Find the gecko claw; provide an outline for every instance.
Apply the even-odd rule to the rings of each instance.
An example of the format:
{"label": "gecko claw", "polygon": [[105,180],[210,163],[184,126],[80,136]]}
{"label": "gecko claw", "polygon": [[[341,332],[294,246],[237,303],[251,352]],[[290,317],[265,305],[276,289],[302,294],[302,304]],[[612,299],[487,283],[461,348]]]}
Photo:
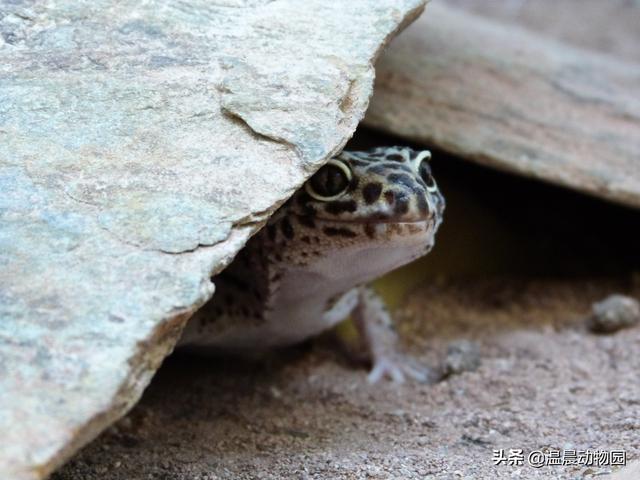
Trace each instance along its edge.
{"label": "gecko claw", "polygon": [[402,359],[397,361],[387,358],[383,358],[374,362],[372,369],[368,375],[367,379],[370,384],[375,384],[385,377],[397,384],[402,384],[408,378],[419,383],[433,383],[438,378],[430,368],[411,364],[415,362],[412,362],[408,359]]}

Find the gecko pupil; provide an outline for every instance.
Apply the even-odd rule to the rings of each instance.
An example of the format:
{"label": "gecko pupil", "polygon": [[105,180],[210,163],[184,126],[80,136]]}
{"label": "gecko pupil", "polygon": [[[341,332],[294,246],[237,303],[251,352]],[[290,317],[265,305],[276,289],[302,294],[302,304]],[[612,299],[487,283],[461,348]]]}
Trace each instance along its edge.
{"label": "gecko pupil", "polygon": [[323,197],[332,197],[338,195],[347,189],[349,181],[344,171],[340,168],[334,165],[329,164],[321,167],[315,175],[310,179],[310,185],[314,192]]}

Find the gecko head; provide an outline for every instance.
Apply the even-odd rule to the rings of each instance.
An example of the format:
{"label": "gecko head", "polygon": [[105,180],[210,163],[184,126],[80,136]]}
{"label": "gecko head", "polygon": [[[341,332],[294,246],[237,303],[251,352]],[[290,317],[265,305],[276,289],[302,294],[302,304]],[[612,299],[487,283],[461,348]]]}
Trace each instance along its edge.
{"label": "gecko head", "polygon": [[430,153],[403,147],[383,147],[364,152],[344,152],[331,160],[317,171],[268,222],[265,232],[276,262],[287,270],[303,270],[314,278],[325,278],[337,293],[374,279],[425,254],[433,247],[435,234],[442,220],[445,202],[433,177],[429,163]]}
{"label": "gecko head", "polygon": [[417,233],[418,227],[425,233],[433,235],[441,222],[445,203],[433,176],[429,162],[431,155],[429,151],[417,151],[407,147],[381,147],[365,152],[344,152],[331,160],[317,171],[296,194],[290,203],[291,213],[314,222],[333,226],[333,231],[364,230],[369,237],[374,237],[376,232],[388,235],[401,234],[403,230],[397,226],[405,226],[405,232]]}

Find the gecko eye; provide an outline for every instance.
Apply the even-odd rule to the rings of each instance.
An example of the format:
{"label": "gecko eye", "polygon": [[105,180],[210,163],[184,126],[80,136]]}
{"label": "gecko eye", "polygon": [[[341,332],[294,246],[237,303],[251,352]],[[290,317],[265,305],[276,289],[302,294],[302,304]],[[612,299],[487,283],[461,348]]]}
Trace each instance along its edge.
{"label": "gecko eye", "polygon": [[419,165],[419,172],[420,176],[425,183],[428,192],[433,193],[437,191],[438,189],[437,185],[431,171],[428,161],[431,157],[431,153],[427,151],[426,154]]}
{"label": "gecko eye", "polygon": [[311,178],[305,185],[305,190],[312,198],[322,201],[331,201],[343,195],[349,187],[352,177],[351,171],[345,163],[336,159],[331,159],[328,163],[321,167]]}

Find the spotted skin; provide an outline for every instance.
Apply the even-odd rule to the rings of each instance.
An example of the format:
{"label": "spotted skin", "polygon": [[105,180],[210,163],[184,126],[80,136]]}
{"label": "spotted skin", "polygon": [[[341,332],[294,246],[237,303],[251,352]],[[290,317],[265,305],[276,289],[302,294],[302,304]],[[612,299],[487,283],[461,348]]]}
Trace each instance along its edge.
{"label": "spotted skin", "polygon": [[252,238],[228,268],[214,279],[217,294],[190,320],[180,344],[208,351],[254,351],[296,343],[318,334],[352,314],[371,355],[372,369],[369,379],[374,382],[385,376],[400,382],[407,376],[423,380],[418,371],[400,359],[395,349],[395,336],[390,325],[390,318],[382,303],[365,285],[372,280],[427,253],[433,247],[435,234],[442,220],[445,202],[431,174],[429,152],[400,147],[384,147],[365,152],[344,152],[324,166],[272,216],[265,227]]}

